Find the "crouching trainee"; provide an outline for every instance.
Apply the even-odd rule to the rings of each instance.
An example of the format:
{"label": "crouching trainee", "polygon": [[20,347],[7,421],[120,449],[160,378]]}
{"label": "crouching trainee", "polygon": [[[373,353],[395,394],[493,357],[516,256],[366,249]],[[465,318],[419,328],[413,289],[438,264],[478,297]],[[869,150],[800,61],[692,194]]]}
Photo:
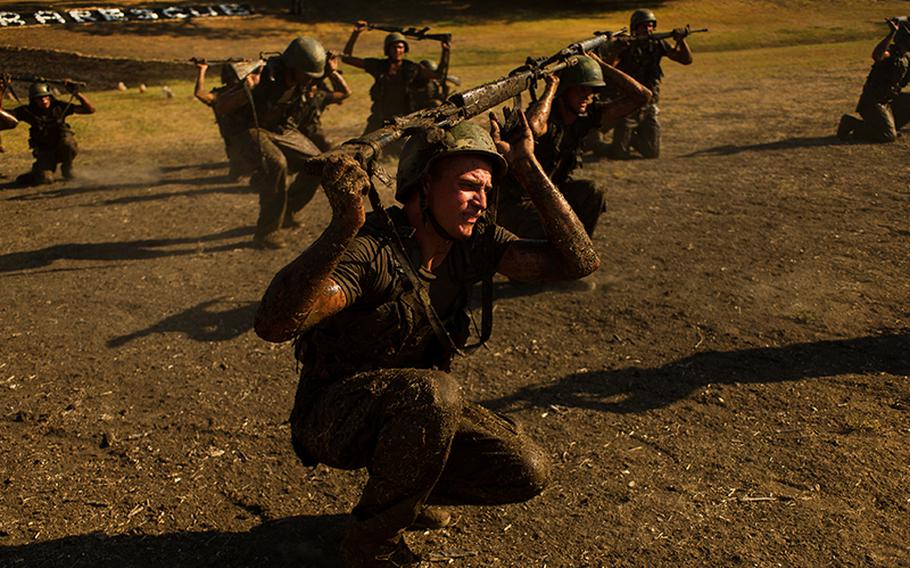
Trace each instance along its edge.
{"label": "crouching trainee", "polygon": [[[362,196],[370,190],[369,176],[354,159],[338,155],[317,158],[324,161],[322,184],[332,207],[332,220],[319,239],[275,275],[260,304],[255,323],[256,334],[270,342],[295,341],[301,375],[291,419],[293,445],[302,463],[346,469],[368,468],[369,477],[346,534],[342,552],[347,566],[403,566],[419,562],[403,540],[403,531],[417,522],[436,527],[446,524],[447,511],[433,507],[460,504],[485,505],[523,502],[541,493],[550,475],[547,455],[512,420],[466,400],[450,368],[453,357],[466,345],[469,334],[468,298],[474,283],[490,280],[495,272],[523,281],[578,279],[596,270],[600,261],[581,223],[534,157],[532,137],[523,114],[516,134],[501,141],[498,122],[492,123],[492,135],[476,123],[462,122],[438,136],[413,135],[405,145],[397,173],[396,199],[404,205],[365,214]],[[507,168],[522,184],[539,211],[548,239],[532,241],[518,238],[486,219],[487,195]],[[484,330],[490,323],[485,297]]]}

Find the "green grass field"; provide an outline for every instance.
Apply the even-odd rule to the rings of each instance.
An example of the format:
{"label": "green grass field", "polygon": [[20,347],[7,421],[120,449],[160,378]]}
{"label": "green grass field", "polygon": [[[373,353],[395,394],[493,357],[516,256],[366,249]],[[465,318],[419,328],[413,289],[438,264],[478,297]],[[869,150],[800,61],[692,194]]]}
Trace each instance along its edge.
{"label": "green grass field", "polygon": [[[789,0],[755,2],[707,0],[682,0],[667,3],[657,11],[661,30],[688,24],[711,29],[690,39],[697,63],[685,72],[691,81],[747,82],[759,77],[786,77],[797,66],[826,72],[850,69],[861,81],[873,45],[886,29],[882,21],[886,16],[905,14],[910,6],[905,2],[838,1],[816,2]],[[89,165],[102,164],[110,157],[146,156],[161,164],[219,143],[211,112],[193,99],[191,80],[170,83],[176,97],[166,101],[157,85],[147,93],[107,91],[89,93],[100,112],[91,117],[76,117],[71,121],[84,151],[80,161]],[[417,22],[454,33],[451,73],[461,77],[463,89],[495,79],[521,63],[529,55],[544,55],[591,34],[595,30],[617,30],[627,23],[628,9],[581,17],[563,14],[558,17],[536,13],[518,14],[509,21],[486,21],[472,13],[463,21]],[[111,35],[99,37],[45,28],[0,31],[0,43],[29,46],[38,42],[36,34],[53,33],[61,49],[80,48],[93,54],[131,54],[136,58],[166,59],[189,53],[249,56],[259,50],[280,50],[290,36],[300,33],[317,35],[329,49],[340,51],[349,32],[349,23],[303,25],[284,18],[266,16],[243,21],[243,39],[231,40],[229,29],[216,38],[173,37],[173,41],[147,43],[152,38]],[[355,95],[345,103],[328,111],[324,118],[327,130],[339,141],[358,135],[369,109],[369,77],[355,68],[344,68]],[[3,133],[5,174],[28,167],[26,127]],[[354,54],[368,56],[379,53],[383,32],[371,32],[359,41]],[[438,58],[438,45],[428,42],[412,42],[411,60]],[[204,23],[219,29],[237,22],[213,21]],[[666,65],[669,75],[677,72],[676,66]],[[5,108],[16,106],[12,101],[5,101]]]}

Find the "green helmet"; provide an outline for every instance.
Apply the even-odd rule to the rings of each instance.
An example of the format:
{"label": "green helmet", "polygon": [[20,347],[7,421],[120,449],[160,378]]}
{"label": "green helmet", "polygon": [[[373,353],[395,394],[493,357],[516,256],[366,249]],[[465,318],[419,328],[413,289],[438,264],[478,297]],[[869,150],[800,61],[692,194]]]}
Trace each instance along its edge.
{"label": "green helmet", "polygon": [[905,22],[901,22],[895,35],[894,40],[894,44],[901,48],[906,49],[910,48],[910,24]]}
{"label": "green helmet", "polygon": [[632,13],[630,20],[630,29],[633,33],[637,26],[649,22],[653,22],[655,27],[657,26],[657,20],[655,14],[650,9],[639,9]]}
{"label": "green helmet", "polygon": [[43,82],[36,82],[31,84],[29,88],[29,100],[48,96],[54,96],[48,84]]}
{"label": "green helmet", "polygon": [[605,86],[602,70],[599,63],[590,57],[586,56],[577,56],[577,63],[564,69],[560,74],[560,80],[559,87],[565,89],[574,86],[580,86],[601,87]]}
{"label": "green helmet", "polygon": [[318,78],[324,76],[327,56],[326,51],[320,42],[312,38],[303,36],[297,36],[288,46],[281,55],[282,62],[289,68],[300,71],[313,78]]}
{"label": "green helmet", "polygon": [[408,138],[400,157],[396,178],[396,188],[395,199],[402,203],[406,202],[422,177],[437,160],[446,157],[465,154],[475,154],[490,158],[496,179],[507,171],[507,163],[497,150],[490,133],[477,123],[464,121],[444,132],[441,141],[434,143],[428,142],[426,134],[417,134]]}
{"label": "green helmet", "polygon": [[437,63],[429,60],[423,59],[425,60],[421,60],[419,64],[424,67],[434,72],[437,71],[438,67]]}
{"label": "green helmet", "polygon": [[394,43],[400,42],[404,43],[406,54],[409,50],[409,45],[405,37],[402,33],[398,32],[393,32],[388,34],[385,38],[384,43],[384,52],[387,56],[391,47]]}

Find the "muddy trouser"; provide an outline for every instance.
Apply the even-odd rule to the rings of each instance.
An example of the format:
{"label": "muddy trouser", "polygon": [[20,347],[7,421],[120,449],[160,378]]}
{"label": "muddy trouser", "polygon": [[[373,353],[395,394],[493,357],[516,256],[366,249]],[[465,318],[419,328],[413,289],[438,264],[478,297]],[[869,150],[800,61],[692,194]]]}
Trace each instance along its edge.
{"label": "muddy trouser", "polygon": [[360,373],[323,385],[311,386],[302,380],[291,417],[292,439],[303,464],[323,463],[331,467],[350,470],[366,467],[369,475],[343,545],[347,554],[368,554],[385,544],[395,542],[413,521],[425,504],[438,505],[465,504],[487,505],[523,502],[541,493],[549,476],[549,462],[543,451],[522,433],[512,420],[463,399],[458,381],[445,372],[420,369],[386,369]]}
{"label": "muddy trouser", "polygon": [[853,136],[857,139],[873,142],[892,142],[896,140],[898,130],[910,120],[910,93],[900,93],[890,105],[873,103],[860,105],[857,109],[863,120],[853,129]]}
{"label": "muddy trouser", "polygon": [[660,153],[661,131],[659,120],[659,107],[655,104],[650,104],[616,122],[613,131],[613,139],[610,151],[611,155],[618,157],[628,157],[632,148],[636,149],[646,158],[658,158]]}
{"label": "muddy trouser", "polygon": [[318,148],[299,131],[289,130],[281,134],[263,129],[251,129],[234,140],[252,172],[249,186],[259,194],[260,211],[255,234],[259,238],[279,230],[284,220],[303,208],[314,196],[320,181],[318,177],[299,173],[289,187],[288,179],[292,174],[300,171],[306,158],[319,154]]}
{"label": "muddy trouser", "polygon": [[36,183],[46,183],[52,181],[54,172],[59,164],[61,165],[61,173],[66,177],[71,176],[73,161],[77,155],[78,147],[73,134],[64,132],[56,144],[41,146],[34,149],[33,154],[35,161],[32,167],[32,175]]}
{"label": "muddy trouser", "polygon": [[[605,191],[591,180],[571,178],[557,186],[583,225],[588,235],[592,236],[599,218],[606,209]],[[547,239],[539,213],[529,198],[523,197],[517,200],[504,197],[499,205],[496,222],[519,237],[535,239]]]}

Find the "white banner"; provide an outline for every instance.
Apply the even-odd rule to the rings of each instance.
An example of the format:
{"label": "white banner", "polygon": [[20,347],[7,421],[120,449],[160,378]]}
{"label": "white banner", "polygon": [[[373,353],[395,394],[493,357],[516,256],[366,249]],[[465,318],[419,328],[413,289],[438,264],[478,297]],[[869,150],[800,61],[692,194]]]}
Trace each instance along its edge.
{"label": "white banner", "polygon": [[161,8],[119,8],[113,7],[60,10],[45,9],[28,12],[14,12],[0,11],[0,28],[41,25],[85,24],[109,22],[181,20],[195,18],[235,16],[248,16],[254,12],[249,6],[242,4],[211,4],[205,5],[172,6]]}

